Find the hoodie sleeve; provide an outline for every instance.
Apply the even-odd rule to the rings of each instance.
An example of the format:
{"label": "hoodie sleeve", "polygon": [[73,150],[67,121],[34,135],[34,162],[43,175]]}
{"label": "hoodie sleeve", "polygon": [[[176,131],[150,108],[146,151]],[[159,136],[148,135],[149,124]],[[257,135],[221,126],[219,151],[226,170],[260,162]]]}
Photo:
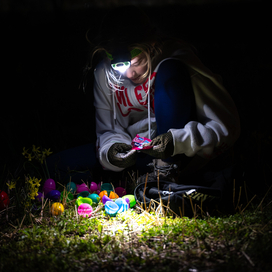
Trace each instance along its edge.
{"label": "hoodie sleeve", "polygon": [[202,64],[198,58],[193,53],[182,51],[178,58],[188,65],[191,75],[191,79],[196,101],[197,115],[197,119],[186,124],[184,128],[178,129],[171,129],[174,140],[174,155],[179,154],[184,154],[190,157],[196,154],[204,158],[209,159],[214,158],[222,153],[232,146],[238,138],[240,134],[240,122],[238,112],[233,100],[222,84],[220,76],[214,74]]}
{"label": "hoodie sleeve", "polygon": [[113,104],[114,94],[106,85],[104,66],[101,62],[96,68],[94,72],[94,105],[96,109],[96,126],[97,142],[96,140],[97,155],[99,159],[100,164],[106,169],[118,172],[123,170],[123,168],[116,167],[109,162],[107,154],[109,149],[113,144],[118,142],[121,143],[131,144],[131,137],[121,125],[117,122],[115,123],[113,116],[114,115]]}

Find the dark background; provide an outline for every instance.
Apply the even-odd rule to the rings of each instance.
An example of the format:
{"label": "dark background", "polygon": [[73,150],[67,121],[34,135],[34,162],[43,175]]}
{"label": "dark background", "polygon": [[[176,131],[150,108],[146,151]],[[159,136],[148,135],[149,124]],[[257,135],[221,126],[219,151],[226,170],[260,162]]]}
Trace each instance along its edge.
{"label": "dark background", "polygon": [[[199,57],[212,71],[222,76],[226,87],[235,101],[240,114],[242,129],[242,134],[235,147],[237,154],[247,162],[257,162],[258,166],[267,162],[271,139],[270,88],[267,83],[271,75],[271,61],[270,57],[271,39],[270,16],[268,6],[262,1],[142,1],[57,1],[6,0],[1,2],[1,50],[1,109],[0,122],[1,138],[1,164],[13,165],[21,158],[22,147],[29,147],[33,144],[52,149],[54,153],[75,146],[95,141],[94,109],[92,103],[91,80],[86,95],[78,89],[88,52],[88,44],[85,38],[86,31],[90,28],[95,37],[101,18],[108,8],[125,3],[139,4],[149,16],[154,19],[163,30],[193,43],[198,50]],[[125,15],[123,20],[138,20]]]}

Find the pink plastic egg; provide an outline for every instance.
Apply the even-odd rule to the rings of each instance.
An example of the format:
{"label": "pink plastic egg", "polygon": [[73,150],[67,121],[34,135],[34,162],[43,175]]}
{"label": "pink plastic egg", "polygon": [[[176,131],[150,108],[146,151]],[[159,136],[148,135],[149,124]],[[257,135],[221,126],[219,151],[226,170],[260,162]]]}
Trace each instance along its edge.
{"label": "pink plastic egg", "polygon": [[54,180],[52,179],[47,179],[44,184],[43,189],[44,195],[45,195],[49,192],[56,189],[56,185]]}
{"label": "pink plastic egg", "polygon": [[78,206],[78,213],[80,216],[89,217],[90,217],[92,212],[93,212],[93,209],[91,205],[87,203],[82,203],[82,204]]}
{"label": "pink plastic egg", "polygon": [[79,185],[77,185],[77,193],[80,193],[84,191],[89,191],[89,190],[88,186],[84,183],[83,183]]}
{"label": "pink plastic egg", "polygon": [[91,192],[97,191],[98,187],[96,183],[95,182],[91,182],[90,189]]}
{"label": "pink plastic egg", "polygon": [[125,189],[122,187],[119,187],[115,188],[115,193],[120,197],[122,197],[127,194]]}
{"label": "pink plastic egg", "polygon": [[3,210],[4,209],[9,205],[10,201],[8,194],[5,192],[0,190],[0,210]]}

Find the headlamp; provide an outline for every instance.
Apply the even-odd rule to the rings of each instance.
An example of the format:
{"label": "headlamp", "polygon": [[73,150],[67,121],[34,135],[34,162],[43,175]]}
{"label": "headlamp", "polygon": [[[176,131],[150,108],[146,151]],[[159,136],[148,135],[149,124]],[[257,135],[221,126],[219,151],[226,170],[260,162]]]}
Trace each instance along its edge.
{"label": "headlamp", "polygon": [[108,57],[111,61],[111,65],[112,69],[119,72],[120,73],[125,73],[125,71],[129,68],[131,63],[131,59],[135,57],[141,53],[142,51],[138,49],[134,49],[129,52],[128,51],[123,49],[124,50],[119,50],[117,51],[112,55],[107,52],[106,53]]}
{"label": "headlamp", "polygon": [[124,73],[130,66],[130,61],[125,61],[123,62],[112,63],[111,61],[111,67],[115,70],[121,73]]}

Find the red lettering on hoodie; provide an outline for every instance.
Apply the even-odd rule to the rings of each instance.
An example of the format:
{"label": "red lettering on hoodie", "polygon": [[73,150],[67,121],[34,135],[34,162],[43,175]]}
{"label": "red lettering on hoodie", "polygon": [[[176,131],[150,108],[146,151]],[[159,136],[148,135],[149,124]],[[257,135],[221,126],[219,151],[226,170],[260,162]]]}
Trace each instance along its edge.
{"label": "red lettering on hoodie", "polygon": [[[117,100],[117,105],[119,110],[123,117],[128,116],[128,115],[132,110],[140,112],[144,110],[143,109],[137,108],[131,102],[129,98],[127,89],[123,85],[117,92],[116,90],[115,93]],[[145,106],[143,107],[147,108],[147,104],[148,100],[147,101],[148,88],[148,84],[149,80],[147,79],[143,84],[139,85],[134,88],[134,93],[136,98],[140,105]],[[154,82],[150,87],[150,97],[152,111],[154,108]],[[156,75],[156,72],[153,72],[150,78],[151,81]]]}

